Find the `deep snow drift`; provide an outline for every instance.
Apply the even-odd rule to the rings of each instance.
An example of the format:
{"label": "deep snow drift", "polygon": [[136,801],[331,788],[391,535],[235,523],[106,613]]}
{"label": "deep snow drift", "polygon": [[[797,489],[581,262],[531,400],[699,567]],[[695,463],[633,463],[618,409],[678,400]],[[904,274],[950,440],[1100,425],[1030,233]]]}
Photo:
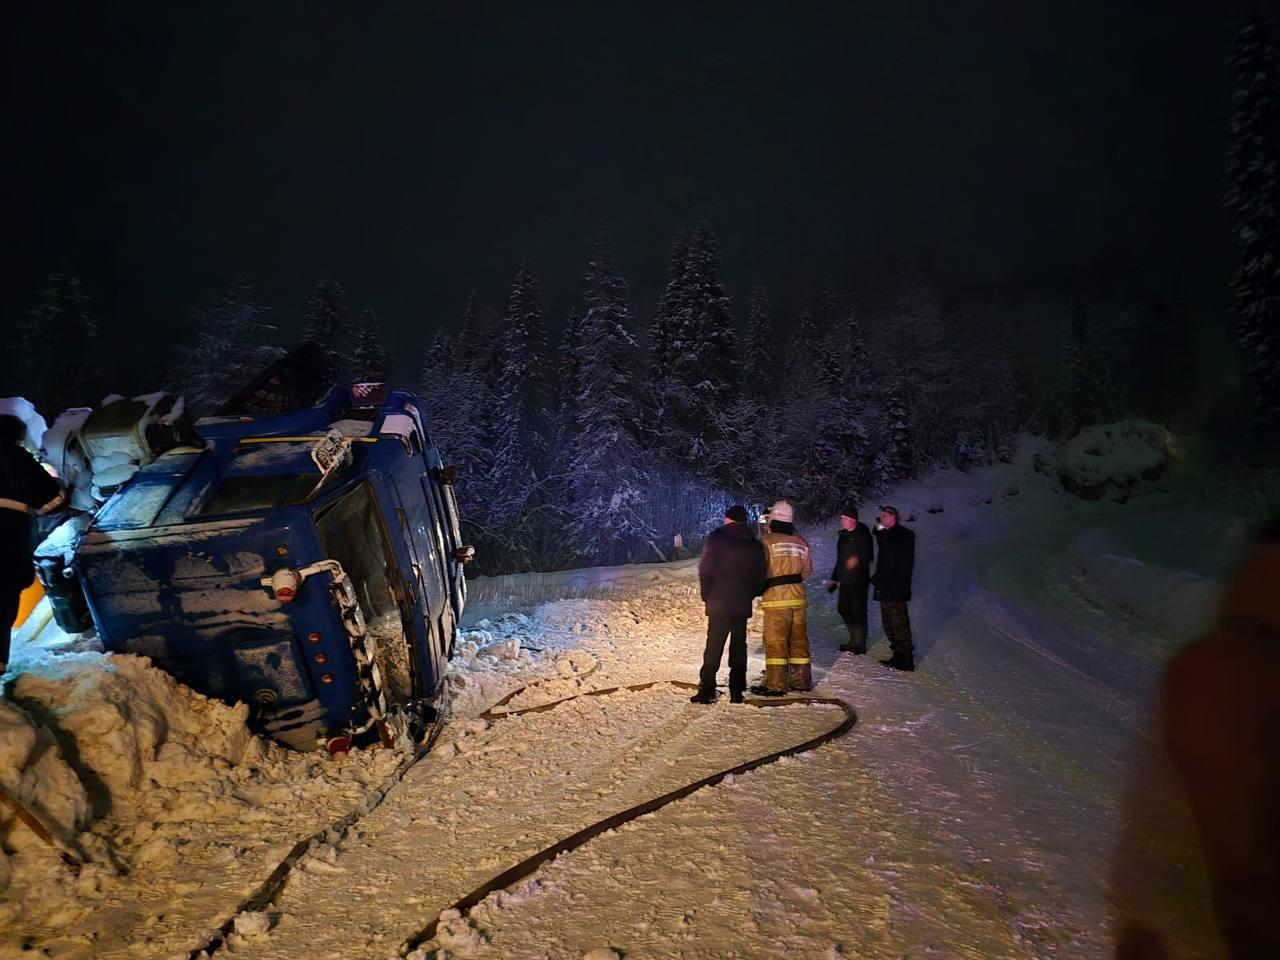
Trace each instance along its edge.
{"label": "deep snow drift", "polygon": [[[911,603],[920,669],[910,676],[886,672],[874,659],[886,655],[873,608],[872,657],[842,656],[833,599],[815,587],[830,567],[835,528],[807,532],[819,552],[810,597],[810,633],[818,691],[853,703],[860,721],[848,737],[703,791],[594,840],[460,917],[447,914],[417,957],[670,957],[1107,957],[1111,946],[1109,880],[1149,720],[1146,709],[1163,661],[1209,612],[1218,574],[1244,541],[1243,507],[1158,489],[1164,479],[1143,456],[1119,456],[1113,493],[1087,501],[1063,491],[1064,452],[1028,442],[1016,463],[962,474],[941,472],[888,497],[919,535],[916,599]],[[695,680],[704,626],[693,562],[474,582],[470,625],[449,673],[453,717],[437,747],[350,832],[310,851],[267,914],[241,917],[232,946],[237,957],[386,958],[461,895],[536,850],[622,808],[746,759],[805,739],[839,722],[827,708],[696,707],[672,687],[571,701],[547,712],[491,722],[475,718],[514,688],[535,683],[511,708],[552,701],[593,689],[668,678]],[[82,654],[27,662],[0,719],[4,785],[41,808],[95,860],[79,880],[22,827],[0,820],[8,873],[0,947],[20,956],[24,939],[58,957],[170,957],[198,944],[270,870],[272,856],[353,807],[398,760],[390,751],[363,751],[338,764],[265,746],[244,734],[242,713],[181,689],[137,658]],[[1168,936],[1177,956],[1218,956],[1194,849],[1185,836],[1168,836],[1168,861],[1131,904]],[[758,617],[751,632],[752,671],[761,669]],[[1154,798],[1172,811],[1181,800],[1173,791]],[[1194,567],[1179,561],[1196,544]]]}

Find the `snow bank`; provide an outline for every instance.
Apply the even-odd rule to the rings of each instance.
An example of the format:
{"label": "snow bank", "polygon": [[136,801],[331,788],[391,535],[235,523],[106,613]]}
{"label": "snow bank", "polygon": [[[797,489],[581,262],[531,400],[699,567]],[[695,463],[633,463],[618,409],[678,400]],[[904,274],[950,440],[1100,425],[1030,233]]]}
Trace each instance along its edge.
{"label": "snow bank", "polygon": [[1086,578],[1095,599],[1120,608],[1147,621],[1172,640],[1187,641],[1201,634],[1209,627],[1222,584],[1220,580],[1204,577],[1192,572],[1148,563],[1112,552],[1098,534],[1081,534],[1071,545],[1071,555]]}
{"label": "snow bank", "polygon": [[1109,424],[1086,427],[1075,437],[1054,451],[1052,468],[1066,491],[1087,500],[1111,499],[1122,503],[1138,494],[1156,489],[1170,474],[1181,453],[1174,435],[1162,426],[1143,420],[1131,419]]}
{"label": "snow bank", "polygon": [[[1012,462],[987,465],[967,471],[945,468],[935,469],[922,479],[904,482],[883,496],[878,502],[894,505],[898,510],[904,522],[911,523],[926,515],[990,504],[1021,495],[1029,484],[1044,481],[1036,476],[1034,465],[1037,459],[1049,455],[1052,446],[1045,439],[1029,435],[1020,435]],[[872,525],[876,520],[876,503],[868,502],[861,510],[861,520]]]}
{"label": "snow bank", "polygon": [[[319,761],[315,755],[292,752],[253,736],[247,726],[248,707],[207,699],[135,655],[90,653],[53,654],[29,649],[20,660],[21,673],[9,681],[0,704],[0,784],[42,822],[59,842],[88,861],[77,875],[6,807],[0,806],[0,870],[1,948],[20,918],[24,935],[51,936],[72,923],[111,925],[116,907],[94,915],[102,902],[143,901],[160,877],[170,886],[199,869],[194,865],[229,847],[249,862],[221,866],[230,877],[239,869],[254,870],[270,860],[267,848],[317,828],[359,801],[369,784],[389,774],[400,758],[390,750],[356,751],[346,761]],[[92,925],[93,937],[104,935],[102,927]]]}

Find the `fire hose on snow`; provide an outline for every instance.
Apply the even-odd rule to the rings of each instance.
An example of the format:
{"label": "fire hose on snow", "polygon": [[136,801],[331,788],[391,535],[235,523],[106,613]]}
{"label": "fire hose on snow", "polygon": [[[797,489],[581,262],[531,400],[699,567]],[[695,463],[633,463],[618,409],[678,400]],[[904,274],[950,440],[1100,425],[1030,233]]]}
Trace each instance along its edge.
{"label": "fire hose on snow", "polygon": [[[738,764],[608,816],[535,853],[478,886],[449,905],[463,916],[493,893],[516,884],[561,854],[579,848],[598,836],[728,778],[810,750],[847,734],[857,722],[856,712],[846,701],[837,698],[804,696],[764,700],[748,699],[745,705],[765,709],[804,705],[839,706],[844,718],[837,726],[801,743]],[[267,878],[207,940],[190,951],[189,960],[200,960],[220,950],[233,930],[235,917],[245,911],[263,911],[281,894],[294,867],[312,849],[327,839],[345,837],[354,825],[378,807],[412,766],[425,757],[434,745],[442,729],[442,723],[435,722],[420,746],[354,811],[336,823],[298,842]],[[501,709],[532,688],[560,678],[546,678],[516,689],[480,714],[480,718],[491,722],[546,711],[573,700],[646,690],[662,685],[694,690],[698,684],[676,680],[661,680],[595,690],[521,709]],[[401,943],[399,956],[404,957],[435,937],[440,915]],[[596,665],[579,676],[579,680],[597,670]]]}

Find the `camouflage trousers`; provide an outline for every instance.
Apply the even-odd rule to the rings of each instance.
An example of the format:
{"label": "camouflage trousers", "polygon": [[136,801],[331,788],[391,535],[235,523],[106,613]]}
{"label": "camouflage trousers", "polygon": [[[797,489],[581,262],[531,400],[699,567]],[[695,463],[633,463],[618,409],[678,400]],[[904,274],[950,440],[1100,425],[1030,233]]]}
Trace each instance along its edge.
{"label": "camouflage trousers", "polygon": [[911,657],[913,653],[912,635],[907,602],[880,601],[882,625],[893,654],[907,657]]}
{"label": "camouflage trousers", "polygon": [[806,608],[801,605],[776,608],[764,607],[763,635],[765,652],[764,687],[777,691],[812,689],[811,661],[806,630]]}

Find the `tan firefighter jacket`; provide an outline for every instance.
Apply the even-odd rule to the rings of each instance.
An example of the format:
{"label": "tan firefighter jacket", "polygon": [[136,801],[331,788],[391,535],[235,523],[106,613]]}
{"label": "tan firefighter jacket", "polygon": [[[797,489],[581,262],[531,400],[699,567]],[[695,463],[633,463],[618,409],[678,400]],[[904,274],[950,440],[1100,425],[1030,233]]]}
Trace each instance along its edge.
{"label": "tan firefighter jacket", "polygon": [[768,579],[762,601],[763,610],[805,607],[804,580],[812,576],[813,568],[810,546],[800,535],[768,532],[761,538],[768,560]]}

